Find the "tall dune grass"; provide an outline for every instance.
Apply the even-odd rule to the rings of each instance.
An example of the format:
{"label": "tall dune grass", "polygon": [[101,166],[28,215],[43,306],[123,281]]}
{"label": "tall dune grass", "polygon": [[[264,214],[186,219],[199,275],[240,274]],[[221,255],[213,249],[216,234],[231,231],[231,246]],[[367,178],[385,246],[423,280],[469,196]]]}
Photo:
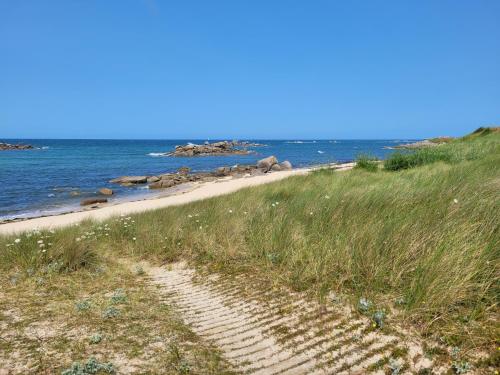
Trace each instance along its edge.
{"label": "tall dune grass", "polygon": [[49,264],[57,259],[62,261],[67,269],[91,263],[103,251],[112,251],[118,256],[131,254],[165,261],[182,259],[223,272],[245,272],[273,284],[283,285],[323,297],[333,290],[356,298],[364,296],[388,307],[398,298],[407,319],[417,324],[424,334],[437,333],[451,343],[463,343],[473,346],[491,345],[499,338],[498,324],[500,236],[500,135],[493,134],[468,141],[456,142],[415,153],[420,162],[395,174],[387,168],[375,174],[361,169],[344,172],[321,170],[307,176],[297,176],[278,183],[246,189],[227,196],[110,220],[105,223],[89,223],[55,232],[50,249],[42,254],[35,241],[21,239],[22,246],[17,253],[13,237],[0,239],[0,255],[5,260],[0,267],[5,271]]}

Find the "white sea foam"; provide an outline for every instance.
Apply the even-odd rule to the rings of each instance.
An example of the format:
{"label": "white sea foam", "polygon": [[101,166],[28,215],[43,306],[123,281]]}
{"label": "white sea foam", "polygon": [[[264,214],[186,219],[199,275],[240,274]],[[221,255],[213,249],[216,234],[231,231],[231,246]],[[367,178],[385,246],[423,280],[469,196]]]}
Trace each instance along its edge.
{"label": "white sea foam", "polygon": [[296,141],[285,141],[285,143],[292,144],[296,144],[313,143],[317,143],[317,141],[302,141],[298,140]]}
{"label": "white sea foam", "polygon": [[318,150],[317,152],[320,154],[324,154],[324,151]]}
{"label": "white sea foam", "polygon": [[166,153],[152,153],[154,152],[146,154],[149,156],[156,157],[166,156]]}

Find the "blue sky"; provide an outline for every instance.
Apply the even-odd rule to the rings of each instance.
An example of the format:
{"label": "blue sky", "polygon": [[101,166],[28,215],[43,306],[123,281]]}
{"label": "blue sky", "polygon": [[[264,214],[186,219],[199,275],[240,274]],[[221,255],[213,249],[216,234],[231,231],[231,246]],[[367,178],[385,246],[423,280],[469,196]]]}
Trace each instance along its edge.
{"label": "blue sky", "polygon": [[152,0],[8,1],[0,1],[0,138],[147,138],[311,138],[417,138],[442,135],[462,135],[479,126],[500,123],[500,0],[418,0],[413,1],[389,0],[344,1],[322,0],[212,0],[158,1]]}

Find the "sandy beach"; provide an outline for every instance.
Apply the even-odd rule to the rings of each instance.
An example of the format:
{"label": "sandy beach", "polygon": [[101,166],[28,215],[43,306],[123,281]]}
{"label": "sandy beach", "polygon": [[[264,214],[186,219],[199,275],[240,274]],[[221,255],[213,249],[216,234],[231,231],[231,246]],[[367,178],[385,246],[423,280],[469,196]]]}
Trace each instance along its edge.
{"label": "sandy beach", "polygon": [[[52,229],[62,227],[80,222],[87,219],[96,220],[104,220],[114,216],[125,215],[172,206],[185,204],[196,201],[231,193],[241,189],[273,182],[292,176],[306,174],[314,170],[325,166],[297,169],[289,171],[275,172],[268,174],[243,178],[225,178],[210,182],[206,182],[196,185],[190,190],[166,197],[146,199],[142,200],[120,203],[113,205],[105,205],[101,207],[86,211],[82,211],[50,216],[29,219],[21,221],[0,224],[0,234],[6,235],[18,233],[35,229]],[[353,162],[343,164],[331,165],[330,167],[340,171],[350,169],[354,166]]]}

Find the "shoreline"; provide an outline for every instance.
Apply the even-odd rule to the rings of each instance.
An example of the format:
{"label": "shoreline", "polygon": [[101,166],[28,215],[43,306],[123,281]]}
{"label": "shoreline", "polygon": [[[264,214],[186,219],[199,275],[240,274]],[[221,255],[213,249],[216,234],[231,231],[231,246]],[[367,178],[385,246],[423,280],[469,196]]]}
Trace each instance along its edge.
{"label": "shoreline", "polygon": [[117,215],[137,213],[172,206],[176,206],[223,195],[229,194],[244,188],[266,184],[297,175],[305,175],[315,170],[329,168],[341,171],[352,169],[355,163],[348,163],[321,165],[312,167],[295,169],[288,171],[280,171],[262,175],[238,178],[227,177],[208,182],[204,182],[191,185],[185,190],[177,191],[165,196],[148,197],[140,200],[122,202],[100,206],[89,210],[83,210],[33,218],[24,219],[0,223],[0,235],[10,235],[36,229],[53,229],[67,226],[78,223],[84,220],[94,220],[101,221]]}

